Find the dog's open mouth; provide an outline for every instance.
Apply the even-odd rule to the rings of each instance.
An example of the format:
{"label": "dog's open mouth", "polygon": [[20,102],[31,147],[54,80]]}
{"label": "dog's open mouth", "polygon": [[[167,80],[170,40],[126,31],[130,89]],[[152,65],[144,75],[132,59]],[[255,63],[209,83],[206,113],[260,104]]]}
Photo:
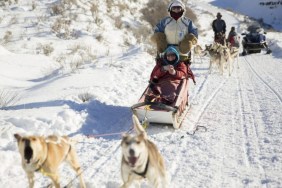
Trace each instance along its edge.
{"label": "dog's open mouth", "polygon": [[134,167],[138,159],[138,157],[133,156],[129,156],[131,157],[128,157],[128,159],[130,166]]}
{"label": "dog's open mouth", "polygon": [[24,158],[26,159],[27,163],[30,163],[31,157],[32,159],[33,152],[32,148],[30,146],[26,146],[28,147],[25,147],[24,152]]}

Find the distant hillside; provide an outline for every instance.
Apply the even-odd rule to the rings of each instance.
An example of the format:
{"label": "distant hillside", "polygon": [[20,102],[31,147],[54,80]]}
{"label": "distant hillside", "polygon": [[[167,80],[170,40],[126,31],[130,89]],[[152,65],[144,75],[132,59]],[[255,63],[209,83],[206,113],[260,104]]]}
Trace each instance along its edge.
{"label": "distant hillside", "polygon": [[272,25],[272,27],[280,31],[282,31],[282,0],[243,0],[245,1],[239,0],[233,0],[229,2],[225,0],[216,0],[211,3],[212,4],[223,8],[227,8],[234,11],[247,15],[254,18],[264,20],[262,21],[266,23]]}

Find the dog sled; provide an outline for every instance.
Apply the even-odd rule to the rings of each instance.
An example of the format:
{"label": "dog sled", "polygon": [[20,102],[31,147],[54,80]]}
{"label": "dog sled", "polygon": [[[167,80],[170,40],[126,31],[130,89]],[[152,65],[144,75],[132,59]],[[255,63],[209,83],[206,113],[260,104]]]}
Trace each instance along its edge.
{"label": "dog sled", "polygon": [[150,124],[159,124],[172,125],[176,130],[180,127],[188,109],[188,94],[189,78],[186,78],[178,81],[181,83],[172,83],[168,84],[162,88],[163,91],[171,89],[174,84],[175,88],[175,97],[173,101],[169,101],[162,93],[158,96],[151,97],[149,96],[150,90],[149,84],[145,90],[139,100],[137,104],[134,104],[131,108],[133,112],[138,118],[141,122],[146,121]]}
{"label": "dog sled", "polygon": [[221,33],[218,33],[215,35],[214,42],[218,43],[224,46],[226,45],[226,43],[225,34],[220,32]]}
{"label": "dog sled", "polygon": [[272,52],[269,48],[266,41],[266,37],[265,36],[266,32],[263,32],[262,28],[261,28],[258,26],[253,25],[248,28],[248,32],[246,33],[244,33],[240,34],[244,36],[242,42],[243,50],[242,55],[244,56],[248,54],[257,53],[261,53],[261,50],[264,49],[266,50],[266,54],[270,54]]}

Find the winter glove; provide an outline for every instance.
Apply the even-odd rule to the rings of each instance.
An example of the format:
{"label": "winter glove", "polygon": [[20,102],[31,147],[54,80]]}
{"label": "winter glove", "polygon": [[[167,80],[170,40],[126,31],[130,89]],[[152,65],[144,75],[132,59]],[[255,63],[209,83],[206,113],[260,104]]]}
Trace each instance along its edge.
{"label": "winter glove", "polygon": [[157,48],[157,51],[160,53],[164,52],[167,47],[167,43],[165,34],[161,32],[156,32],[158,33],[154,33],[151,38],[151,41],[156,44]]}
{"label": "winter glove", "polygon": [[149,80],[150,85],[149,83],[149,87],[152,91],[153,89],[153,88],[156,86],[154,85],[158,83],[158,79],[154,78],[150,81]]}
{"label": "winter glove", "polygon": [[159,83],[157,82],[159,81],[155,78],[153,79],[148,83],[150,83],[148,87],[149,87],[149,92],[151,92],[156,95],[159,95],[160,93],[156,87],[155,88],[155,84]]}
{"label": "winter glove", "polygon": [[179,43],[179,51],[184,54],[187,54],[190,50],[191,52],[192,47],[197,44],[197,38],[191,33],[187,33],[189,34],[185,35],[184,39]]}

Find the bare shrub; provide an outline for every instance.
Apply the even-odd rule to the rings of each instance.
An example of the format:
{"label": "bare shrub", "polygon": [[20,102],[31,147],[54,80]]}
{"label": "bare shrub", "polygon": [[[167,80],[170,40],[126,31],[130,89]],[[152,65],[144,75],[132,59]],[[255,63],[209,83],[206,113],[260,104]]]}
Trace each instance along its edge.
{"label": "bare shrub", "polygon": [[40,52],[46,55],[47,56],[49,56],[54,50],[53,46],[52,48],[52,43],[48,44],[43,44],[39,43],[37,46],[38,53],[39,52]]}
{"label": "bare shrub", "polygon": [[151,35],[151,31],[152,32],[150,27],[143,25],[137,28],[132,28],[133,34],[135,37],[138,43],[142,43],[147,41],[145,40],[147,40],[151,37],[147,37]]}
{"label": "bare shrub", "polygon": [[94,97],[91,93],[87,92],[82,92],[84,93],[80,93],[78,96],[78,97],[82,102],[86,102],[91,101]]}
{"label": "bare shrub", "polygon": [[6,31],[4,36],[3,39],[3,43],[5,44],[11,41],[12,37],[12,32],[10,31]]}
{"label": "bare shrub", "polygon": [[72,4],[77,6],[78,4],[77,0],[64,0],[63,3],[66,4],[64,3],[71,5]]}
{"label": "bare shrub", "polygon": [[84,63],[84,61],[82,57],[78,54],[74,54],[72,57],[72,58],[70,62],[70,67],[72,72],[74,72],[78,70]]}
{"label": "bare shrub", "polygon": [[116,5],[120,11],[129,10],[130,10],[129,6],[127,4],[123,3],[119,3]]}
{"label": "bare shrub", "polygon": [[48,19],[49,18],[45,15],[41,15],[37,16],[37,23],[43,23],[47,21]]}
{"label": "bare shrub", "polygon": [[61,54],[56,60],[60,65],[62,68],[68,71],[75,72],[81,68],[84,64],[88,63],[92,63],[96,60],[96,56],[94,54],[93,50],[91,46],[85,46],[87,45],[82,46],[81,44],[76,44],[69,47],[69,53],[65,54]]}
{"label": "bare shrub", "polygon": [[66,61],[66,55],[65,54],[61,54],[56,58],[56,62],[58,62],[58,64],[62,67],[64,67],[64,65]]}
{"label": "bare shrub", "polygon": [[71,38],[71,31],[70,29],[71,21],[67,19],[62,18],[58,18],[54,23],[52,27],[51,26],[52,32],[54,32],[55,33],[57,37],[65,39],[67,39]]}
{"label": "bare shrub", "polygon": [[106,2],[108,10],[109,11],[113,5],[113,2],[115,1],[110,0],[106,0]]}
{"label": "bare shrub", "polygon": [[94,18],[94,15],[98,15],[97,14],[99,10],[98,4],[92,4],[90,8],[91,13]]}
{"label": "bare shrub", "polygon": [[[158,22],[158,21],[166,16],[168,16],[168,12],[167,7],[170,1],[168,0],[149,0],[146,7],[142,9],[141,10],[144,19],[148,22],[149,22],[152,27],[154,27]],[[185,16],[189,18],[196,23],[197,19],[196,15],[193,11],[193,10],[188,7],[186,7]]]}
{"label": "bare shrub", "polygon": [[18,20],[16,16],[14,16],[10,19],[9,24],[13,25],[11,24],[14,24],[18,23]]}
{"label": "bare shrub", "polygon": [[94,22],[97,26],[101,26],[101,25],[103,22],[103,20],[97,16],[94,18]]}
{"label": "bare shrub", "polygon": [[2,89],[1,91],[0,89],[0,109],[1,109],[14,105],[20,100],[20,96],[19,93],[11,90],[6,90]]}
{"label": "bare shrub", "polygon": [[73,45],[70,49],[70,51],[69,55],[73,55],[78,54],[81,58],[82,56],[83,61],[87,61],[90,62],[94,59],[96,59],[96,57],[93,52],[93,50],[91,46],[76,44],[77,45]]}
{"label": "bare shrub", "polygon": [[197,17],[193,10],[191,8],[187,7],[186,6],[185,16],[189,18],[190,19],[195,23],[197,22]]}
{"label": "bare shrub", "polygon": [[113,20],[115,20],[115,27],[119,29],[121,29],[123,24],[123,22],[120,16],[118,17],[117,17]]}
{"label": "bare shrub", "polygon": [[104,37],[100,34],[99,33],[96,37],[96,39],[100,42],[102,42],[103,38]]}
{"label": "bare shrub", "polygon": [[51,8],[51,14],[54,15],[62,15],[64,11],[64,7],[60,4],[58,5],[53,5]]}
{"label": "bare shrub", "polygon": [[31,7],[32,5],[32,10],[35,10],[36,8],[35,0],[34,2],[33,0]]}
{"label": "bare shrub", "polygon": [[161,19],[165,16],[167,15],[167,10],[168,0],[149,0],[146,7],[142,9],[141,8],[142,15],[143,13],[143,18],[148,22],[149,22],[152,27],[154,27],[158,22]]}

